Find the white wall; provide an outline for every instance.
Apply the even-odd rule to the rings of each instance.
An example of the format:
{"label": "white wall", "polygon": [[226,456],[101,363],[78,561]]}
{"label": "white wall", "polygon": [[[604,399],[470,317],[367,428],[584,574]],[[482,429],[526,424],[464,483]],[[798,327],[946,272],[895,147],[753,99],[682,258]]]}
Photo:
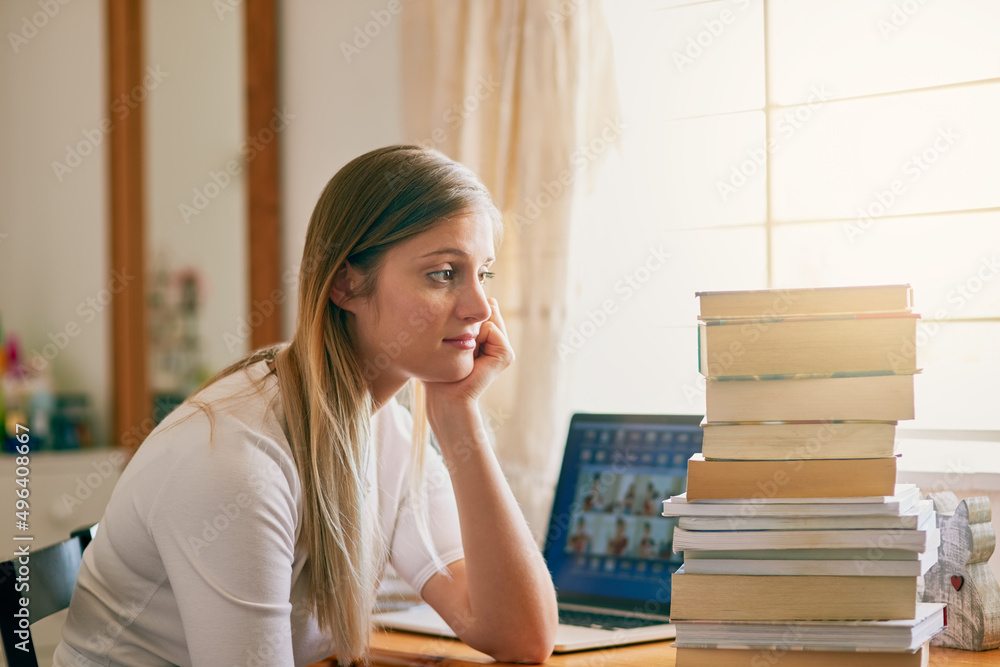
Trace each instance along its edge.
{"label": "white wall", "polygon": [[[300,0],[280,3],[279,30],[280,57],[279,62],[280,97],[282,106],[295,116],[282,136],[282,165],[283,265],[287,271],[299,267],[308,220],[321,190],[338,169],[353,158],[371,149],[403,141],[400,69],[400,17],[392,15],[385,25],[367,26],[375,36],[348,61],[341,49],[342,42],[353,47],[356,31],[374,20],[371,13],[386,9],[387,0],[360,0],[349,2],[326,2],[322,0]],[[286,284],[288,298],[284,304],[285,338],[290,338],[294,329],[296,283],[294,279]]]}
{"label": "white wall", "polygon": [[[105,3],[100,0],[78,0],[70,4],[50,3],[59,10],[49,18],[36,0],[4,0],[0,5],[0,114],[0,277],[0,317],[5,332],[17,332],[31,360],[37,351],[39,363],[51,369],[57,389],[89,393],[96,416],[107,415],[111,397],[107,262],[106,137],[99,128],[106,114]],[[67,163],[68,146],[86,155],[71,159],[69,172],[56,174],[52,163]],[[103,418],[96,425],[96,438],[103,443],[107,432]],[[27,43],[11,44],[10,34],[23,33]]]}
{"label": "white wall", "polygon": [[[238,359],[250,348],[239,321],[247,315],[246,167],[255,150],[245,140],[244,8],[220,12],[215,4],[199,0],[169,1],[157,0],[144,4],[145,63],[163,78],[144,103],[145,123],[147,266],[151,272],[156,262],[165,258],[172,270],[195,268],[200,278],[198,330],[202,360],[211,375]],[[154,369],[150,376],[151,389],[184,389],[169,386],[171,374]],[[157,358],[151,354],[150,363],[155,366]]]}

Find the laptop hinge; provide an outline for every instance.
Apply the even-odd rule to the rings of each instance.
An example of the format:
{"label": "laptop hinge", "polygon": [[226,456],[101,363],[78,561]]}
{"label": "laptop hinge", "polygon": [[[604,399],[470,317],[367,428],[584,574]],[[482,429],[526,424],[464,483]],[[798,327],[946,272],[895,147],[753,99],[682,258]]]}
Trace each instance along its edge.
{"label": "laptop hinge", "polygon": [[667,624],[670,621],[668,616],[630,611],[621,610],[605,607],[559,602],[557,607],[571,611],[578,611],[624,617],[629,618],[639,618],[653,620],[660,620]]}

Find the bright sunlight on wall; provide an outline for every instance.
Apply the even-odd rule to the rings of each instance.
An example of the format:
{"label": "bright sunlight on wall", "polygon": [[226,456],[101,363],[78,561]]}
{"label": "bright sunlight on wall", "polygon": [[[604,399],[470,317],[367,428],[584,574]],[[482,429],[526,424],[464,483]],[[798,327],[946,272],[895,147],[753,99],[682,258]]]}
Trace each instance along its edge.
{"label": "bright sunlight on wall", "polygon": [[579,410],[698,413],[704,410],[704,386],[697,373],[695,291],[901,283],[913,285],[916,311],[923,315],[918,342],[917,419],[906,428],[988,431],[979,439],[1000,440],[997,381],[1000,369],[1000,87],[1000,3],[992,0],[721,0],[698,2],[662,1],[604,2],[614,36],[624,122],[622,151],[603,170],[598,191],[580,206],[582,226],[575,242],[580,310],[571,318],[564,355],[573,356],[573,408]]}

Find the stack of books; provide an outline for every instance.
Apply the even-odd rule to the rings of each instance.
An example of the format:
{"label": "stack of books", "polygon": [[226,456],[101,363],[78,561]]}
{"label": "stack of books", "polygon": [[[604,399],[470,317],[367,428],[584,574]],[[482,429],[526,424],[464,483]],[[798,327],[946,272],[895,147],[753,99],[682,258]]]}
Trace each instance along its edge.
{"label": "stack of books", "polygon": [[707,377],[703,451],[689,460],[686,493],[664,501],[664,516],[679,517],[672,548],[684,554],[685,564],[671,579],[671,616],[677,627],[677,667],[745,665],[874,665],[896,667],[926,665],[929,639],[946,625],[944,604],[918,604],[918,578],[935,564],[940,540],[932,502],[922,500],[915,485],[896,485],[895,425],[900,419],[912,419],[918,314],[913,313],[909,285],[867,287],[699,293],[701,305],[699,340],[700,372]]}

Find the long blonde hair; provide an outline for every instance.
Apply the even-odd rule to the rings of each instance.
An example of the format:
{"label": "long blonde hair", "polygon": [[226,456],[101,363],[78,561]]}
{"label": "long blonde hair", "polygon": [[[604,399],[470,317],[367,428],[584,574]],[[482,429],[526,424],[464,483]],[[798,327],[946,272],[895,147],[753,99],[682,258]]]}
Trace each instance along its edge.
{"label": "long blonde hair", "polygon": [[[396,145],[372,151],[352,160],[334,175],[320,195],[307,230],[299,278],[296,328],[291,342],[256,350],[211,378],[197,392],[221,378],[264,359],[273,359],[302,490],[303,516],[299,539],[308,556],[309,602],[320,626],[333,636],[341,662],[356,660],[366,654],[378,577],[385,562],[386,548],[377,519],[368,510],[367,476],[371,447],[370,416],[375,406],[347,325],[351,314],[335,305],[329,297],[335,276],[347,261],[364,275],[354,295],[370,299],[377,290],[379,270],[386,251],[394,245],[423,232],[442,219],[472,211],[485,213],[493,220],[496,245],[502,240],[502,221],[489,193],[472,171],[436,151],[415,146]],[[414,385],[414,445],[411,458],[410,492],[420,505],[423,458],[428,431],[421,384]],[[426,544],[430,542],[425,510],[416,517]]]}

